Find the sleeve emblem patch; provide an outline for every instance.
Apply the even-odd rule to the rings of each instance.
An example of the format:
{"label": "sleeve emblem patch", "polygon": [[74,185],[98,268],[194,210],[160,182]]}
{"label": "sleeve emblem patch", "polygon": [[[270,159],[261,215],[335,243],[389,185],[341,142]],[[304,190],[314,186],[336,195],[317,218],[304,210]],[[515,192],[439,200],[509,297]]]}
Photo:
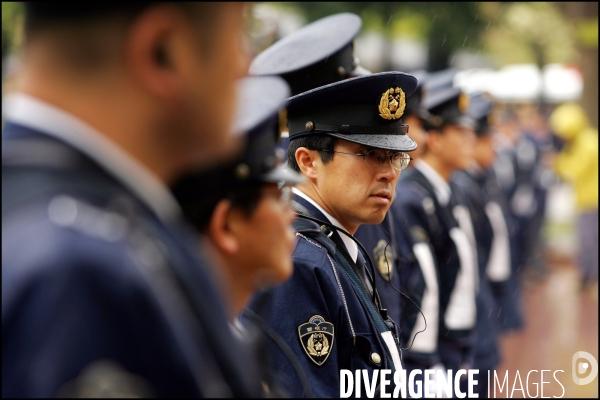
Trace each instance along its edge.
{"label": "sleeve emblem patch", "polygon": [[334,326],[332,323],[328,322],[320,315],[313,315],[307,322],[298,326],[298,332],[301,345],[307,355],[315,364],[319,366],[323,365],[330,355],[333,346],[334,338]]}

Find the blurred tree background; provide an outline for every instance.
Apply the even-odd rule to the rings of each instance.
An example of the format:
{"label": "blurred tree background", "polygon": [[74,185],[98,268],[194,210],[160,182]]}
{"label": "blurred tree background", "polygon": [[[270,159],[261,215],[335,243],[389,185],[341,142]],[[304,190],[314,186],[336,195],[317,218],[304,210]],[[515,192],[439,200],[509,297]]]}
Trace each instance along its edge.
{"label": "blurred tree background", "polygon": [[[536,64],[540,69],[551,62],[571,65],[582,73],[585,84],[580,101],[588,112],[593,123],[598,125],[598,2],[592,2],[256,2],[248,5],[248,50],[255,55],[283,36],[306,24],[328,15],[341,12],[350,12],[360,15],[363,21],[363,28],[357,40],[357,49],[363,53],[361,63],[375,72],[396,69],[407,71],[420,68],[435,72],[452,66],[460,70],[470,68],[488,68],[497,69],[510,64]],[[22,2],[2,2],[2,35],[3,77],[6,72],[8,55],[18,55],[23,41],[22,27],[23,19]]]}

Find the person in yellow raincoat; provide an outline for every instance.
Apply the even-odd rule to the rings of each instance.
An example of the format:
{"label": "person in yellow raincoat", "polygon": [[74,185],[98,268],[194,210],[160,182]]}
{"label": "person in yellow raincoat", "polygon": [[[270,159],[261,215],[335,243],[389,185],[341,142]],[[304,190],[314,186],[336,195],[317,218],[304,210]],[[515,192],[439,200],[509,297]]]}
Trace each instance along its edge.
{"label": "person in yellow raincoat", "polygon": [[573,183],[576,196],[578,245],[578,263],[582,273],[581,277],[582,289],[596,283],[598,279],[598,137],[598,129],[591,126],[584,110],[580,105],[573,103],[566,103],[557,107],[549,118],[550,125],[555,134],[565,141],[565,145],[555,159],[555,170],[564,179]]}

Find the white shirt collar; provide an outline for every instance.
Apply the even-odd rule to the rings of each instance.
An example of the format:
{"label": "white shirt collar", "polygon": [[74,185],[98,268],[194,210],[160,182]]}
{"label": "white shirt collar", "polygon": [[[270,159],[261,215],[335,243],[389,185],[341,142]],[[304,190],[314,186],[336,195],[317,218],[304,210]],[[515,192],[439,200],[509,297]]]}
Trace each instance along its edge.
{"label": "white shirt collar", "polygon": [[116,145],[109,139],[81,120],[50,104],[24,93],[16,93],[7,97],[3,105],[3,114],[6,120],[14,123],[46,133],[67,143],[88,156],[119,180],[143,201],[164,221],[171,221],[181,215],[181,209],[166,185],[162,182],[147,168]]}
{"label": "white shirt collar", "polygon": [[[303,198],[309,202],[313,205],[326,216],[331,223],[337,227],[346,231],[347,233],[347,229],[343,227],[341,223],[335,218],[328,213],[312,199],[307,195],[297,188],[293,187],[292,189],[293,193]],[[343,233],[338,233],[347,249],[348,253],[352,258],[352,260],[356,263],[358,252],[358,248],[357,244],[353,240]]]}
{"label": "white shirt collar", "polygon": [[415,160],[415,166],[425,177],[429,181],[433,187],[437,198],[440,205],[445,206],[448,204],[451,196],[451,189],[449,185],[436,170],[424,161],[421,159]]}

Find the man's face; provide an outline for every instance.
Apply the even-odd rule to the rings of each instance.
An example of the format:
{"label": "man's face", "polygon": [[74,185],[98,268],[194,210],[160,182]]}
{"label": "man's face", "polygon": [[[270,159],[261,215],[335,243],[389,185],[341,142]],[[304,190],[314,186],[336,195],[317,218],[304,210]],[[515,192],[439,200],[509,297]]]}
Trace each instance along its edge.
{"label": "man's face", "polygon": [[[263,194],[252,215],[244,220],[244,228],[239,235],[240,245],[239,258],[245,269],[233,279],[245,279],[248,284],[253,286],[258,283],[259,285],[279,283],[288,279],[293,271],[292,254],[295,237],[295,232],[291,225],[295,217],[295,213],[289,204],[281,198],[282,192],[274,183],[265,183],[263,187]],[[256,286],[249,289],[255,290]]]}
{"label": "man's face", "polygon": [[493,164],[495,160],[496,156],[492,134],[488,134],[481,137],[477,138],[475,146],[474,156],[475,160],[480,167],[484,169],[490,168]]}
{"label": "man's face", "polygon": [[440,136],[441,150],[439,156],[448,168],[461,170],[465,169],[470,165],[473,160],[475,147],[476,136],[474,130],[462,127],[453,124],[449,124],[443,127],[444,132]]}
{"label": "man's face", "polygon": [[248,58],[242,46],[243,10],[243,3],[219,3],[218,19],[213,22],[212,46],[207,50],[198,33],[199,28],[191,25],[187,31],[189,35],[187,55],[184,66],[185,95],[181,105],[183,111],[179,114],[185,116],[184,125],[190,136],[184,146],[187,151],[195,152],[197,160],[205,164],[220,160],[233,154],[238,148],[238,139],[233,137],[230,132],[236,103],[235,81],[247,74]]}
{"label": "man's face", "polygon": [[413,114],[411,114],[405,117],[404,121],[409,127],[409,136],[414,139],[417,144],[417,149],[409,153],[411,157],[416,160],[420,158],[424,151],[426,145],[427,133],[423,127],[423,123],[422,120]]}
{"label": "man's face", "polygon": [[[382,221],[392,202],[394,197],[396,183],[400,175],[400,171],[393,168],[388,158],[384,163],[372,168],[365,163],[364,157],[352,155],[335,153],[333,159],[326,164],[322,163],[317,154],[317,189],[322,201],[335,218],[352,233],[362,224],[376,224]],[[374,148],[342,140],[337,140],[333,150],[351,153],[363,153]]]}

